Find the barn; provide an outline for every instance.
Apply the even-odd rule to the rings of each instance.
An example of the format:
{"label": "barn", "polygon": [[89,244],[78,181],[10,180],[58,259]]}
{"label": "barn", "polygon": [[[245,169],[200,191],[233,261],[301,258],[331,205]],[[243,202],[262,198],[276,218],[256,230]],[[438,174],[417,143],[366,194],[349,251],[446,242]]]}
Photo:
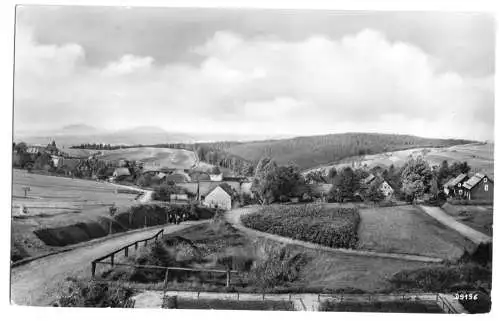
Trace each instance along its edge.
{"label": "barn", "polygon": [[468,174],[463,174],[458,175],[458,176],[451,179],[443,185],[445,194],[452,197],[462,197],[464,193],[464,191],[463,184],[470,178],[466,175]]}
{"label": "barn", "polygon": [[489,201],[493,202],[494,188],[493,182],[486,174],[482,173],[477,173],[469,179],[463,184],[464,192],[464,196],[469,200],[476,200]]}
{"label": "barn", "polygon": [[229,211],[232,207],[232,197],[233,193],[227,185],[218,185],[209,192],[205,197],[203,202],[205,206],[213,208],[215,207],[224,209]]}

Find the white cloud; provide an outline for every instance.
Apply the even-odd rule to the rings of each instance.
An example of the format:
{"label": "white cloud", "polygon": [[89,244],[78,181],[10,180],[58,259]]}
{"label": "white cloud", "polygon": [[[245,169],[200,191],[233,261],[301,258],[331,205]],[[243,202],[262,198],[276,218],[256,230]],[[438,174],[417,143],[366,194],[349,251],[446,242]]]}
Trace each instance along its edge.
{"label": "white cloud", "polygon": [[78,120],[99,126],[132,126],[146,124],[158,125],[170,130],[200,132],[215,130],[231,133],[256,132],[314,134],[348,131],[374,131],[407,133],[426,136],[466,137],[480,139],[493,138],[493,76],[477,79],[465,78],[456,72],[440,73],[436,71],[437,60],[409,43],[391,43],[379,31],[367,30],[335,41],[319,35],[314,35],[302,42],[286,42],[269,38],[245,39],[231,32],[219,31],[204,44],[193,50],[204,58],[198,66],[183,64],[156,65],[153,58],[126,55],[100,69],[85,65],[85,53],[79,45],[46,46],[35,43],[26,30],[21,30],[16,53],[16,125],[21,128],[61,126]]}

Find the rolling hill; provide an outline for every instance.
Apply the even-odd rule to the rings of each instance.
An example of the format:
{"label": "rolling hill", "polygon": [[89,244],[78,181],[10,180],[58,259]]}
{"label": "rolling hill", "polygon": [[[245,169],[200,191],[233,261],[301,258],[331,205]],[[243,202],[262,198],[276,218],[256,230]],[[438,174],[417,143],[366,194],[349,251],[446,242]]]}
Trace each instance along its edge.
{"label": "rolling hill", "polygon": [[404,135],[360,133],[346,133],[317,136],[299,137],[288,139],[260,141],[227,144],[224,150],[229,153],[251,161],[257,162],[262,156],[271,157],[280,164],[285,164],[292,162],[304,169],[313,168],[317,166],[336,162],[349,157],[374,154],[426,147],[431,148],[444,147],[472,143],[472,141],[452,139],[435,139]]}

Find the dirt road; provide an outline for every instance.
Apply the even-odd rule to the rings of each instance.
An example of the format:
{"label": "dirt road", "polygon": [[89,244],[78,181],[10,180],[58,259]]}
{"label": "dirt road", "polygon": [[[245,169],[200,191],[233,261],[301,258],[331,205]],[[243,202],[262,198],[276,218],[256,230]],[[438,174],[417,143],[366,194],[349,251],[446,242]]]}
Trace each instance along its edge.
{"label": "dirt road", "polygon": [[15,268],[11,269],[11,303],[18,305],[46,306],[50,305],[56,297],[59,287],[67,277],[74,276],[90,276],[90,262],[97,257],[104,255],[129,243],[152,236],[163,228],[167,234],[193,225],[202,223],[206,221],[198,221],[196,222],[185,222],[179,225],[160,226],[156,229],[149,229],[145,231],[124,235],[118,235],[114,238],[94,243],[75,249],[71,251],[43,258]]}
{"label": "dirt road", "polygon": [[427,214],[448,227],[455,230],[464,236],[472,241],[477,244],[486,243],[492,243],[492,238],[480,232],[475,230],[468,226],[464,224],[459,222],[442,210],[441,208],[437,207],[423,206],[423,205],[419,207]]}

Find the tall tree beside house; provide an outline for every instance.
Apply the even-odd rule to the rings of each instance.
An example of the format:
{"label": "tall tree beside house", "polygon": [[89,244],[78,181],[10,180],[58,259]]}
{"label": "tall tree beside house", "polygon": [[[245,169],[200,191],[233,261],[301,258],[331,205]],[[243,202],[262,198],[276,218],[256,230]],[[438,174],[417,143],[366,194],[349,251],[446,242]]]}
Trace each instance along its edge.
{"label": "tall tree beside house", "polygon": [[331,194],[337,201],[342,202],[347,199],[353,199],[355,195],[359,190],[360,186],[359,178],[351,167],[344,167],[341,171],[336,177],[333,183]]}
{"label": "tall tree beside house", "polygon": [[380,188],[381,181],[378,180],[370,185],[365,193],[365,199],[369,200],[377,204],[385,199],[385,196]]}
{"label": "tall tree beside house", "polygon": [[401,176],[402,190],[407,200],[410,201],[420,198],[429,190],[431,179],[432,181],[432,174],[431,169],[428,163],[424,158],[420,156],[416,158],[410,156],[407,161],[403,166]]}
{"label": "tall tree beside house", "polygon": [[327,182],[329,183],[333,183],[334,180],[337,175],[337,171],[335,167],[333,165],[328,172],[327,177]]}
{"label": "tall tree beside house", "polygon": [[259,162],[257,165],[252,186],[252,190],[256,196],[259,201],[263,204],[268,204],[274,201],[274,192],[277,188],[277,186],[272,186],[276,184],[277,169],[278,167],[276,163],[272,159],[264,157]]}
{"label": "tall tree beside house", "polygon": [[466,174],[470,172],[471,168],[466,161],[462,162],[454,162],[449,168],[449,169],[451,176],[455,177],[463,173],[464,174]]}
{"label": "tall tree beside house", "polygon": [[438,176],[436,172],[432,177],[430,184],[430,187],[429,191],[433,198],[437,199],[439,195],[440,190],[438,180]]}
{"label": "tall tree beside house", "polygon": [[439,185],[442,185],[443,184],[451,178],[452,174],[447,160],[443,160],[438,169],[437,174],[437,178]]}

